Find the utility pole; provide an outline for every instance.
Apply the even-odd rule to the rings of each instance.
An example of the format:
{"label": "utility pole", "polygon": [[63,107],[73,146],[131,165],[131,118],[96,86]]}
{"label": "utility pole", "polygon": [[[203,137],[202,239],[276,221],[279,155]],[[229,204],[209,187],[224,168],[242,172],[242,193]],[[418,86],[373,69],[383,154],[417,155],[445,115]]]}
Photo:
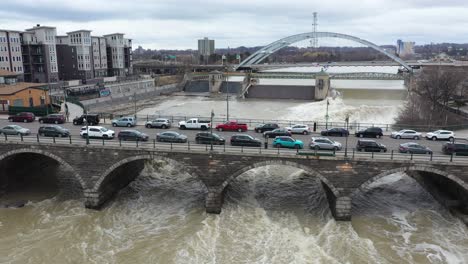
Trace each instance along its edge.
{"label": "utility pole", "polygon": [[312,27],[313,31],[313,36],[310,42],[312,48],[318,48],[318,41],[316,33],[317,33],[317,29],[318,23],[317,24],[318,16],[317,18],[318,14],[319,13],[315,12],[313,14],[313,22]]}
{"label": "utility pole", "polygon": [[349,129],[349,115],[348,113],[345,120],[346,124],[346,131],[348,131],[347,135],[346,133],[345,146],[345,157],[347,157],[347,149],[348,143],[349,131],[348,127]]}

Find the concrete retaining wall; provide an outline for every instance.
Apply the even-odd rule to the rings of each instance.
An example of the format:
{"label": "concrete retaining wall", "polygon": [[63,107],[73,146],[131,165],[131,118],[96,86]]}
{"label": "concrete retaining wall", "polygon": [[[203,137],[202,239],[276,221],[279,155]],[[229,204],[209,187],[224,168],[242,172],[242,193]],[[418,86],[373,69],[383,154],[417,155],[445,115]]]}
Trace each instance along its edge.
{"label": "concrete retaining wall", "polygon": [[244,96],[247,98],[275,99],[285,99],[308,100],[315,100],[315,87],[311,86],[300,86],[278,85],[256,85],[250,87],[247,94]]}
{"label": "concrete retaining wall", "polygon": [[185,87],[184,86],[184,91],[187,92],[195,93],[200,92],[200,93],[205,92],[203,93],[209,92],[209,82],[207,81],[203,81],[203,80],[201,81],[189,81]]}

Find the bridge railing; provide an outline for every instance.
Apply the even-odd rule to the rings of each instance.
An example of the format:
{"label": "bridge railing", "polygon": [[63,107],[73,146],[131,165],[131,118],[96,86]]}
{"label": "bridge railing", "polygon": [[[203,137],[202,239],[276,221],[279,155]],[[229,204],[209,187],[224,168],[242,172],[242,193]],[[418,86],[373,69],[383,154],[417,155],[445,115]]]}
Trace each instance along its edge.
{"label": "bridge railing", "polygon": [[155,138],[147,141],[125,141],[117,139],[87,139],[79,136],[59,137],[44,137],[37,134],[32,134],[24,136],[18,135],[13,136],[9,135],[0,135],[0,143],[18,143],[36,145],[51,145],[93,147],[109,147],[131,149],[142,149],[150,151],[160,151],[169,152],[173,151],[203,153],[214,153],[262,155],[268,155],[294,157],[310,159],[342,159],[346,160],[363,159],[386,160],[426,162],[435,162],[468,164],[468,156],[461,156],[453,154],[449,155],[417,154],[400,153],[392,150],[388,152],[360,152],[353,148],[344,149],[339,151],[332,151],[305,149],[295,149],[277,148],[272,146],[264,147],[244,147],[224,145],[199,144],[193,141],[189,141],[182,143],[169,143],[157,142]]}
{"label": "bridge railing", "polygon": [[[240,118],[236,118],[234,117],[229,120],[235,120],[240,123],[248,124],[249,130],[254,130],[256,125],[268,123],[276,123],[281,127],[289,127],[298,124],[308,125],[312,131],[315,126],[317,131],[318,131],[335,127],[346,128],[347,126],[346,121],[331,121],[327,122],[320,120],[296,120],[274,119],[262,119]],[[427,132],[442,129],[454,130],[467,129],[468,127],[468,123],[464,124],[442,126],[430,125],[398,124],[349,122],[348,127],[349,130],[354,131],[371,127],[381,127],[385,132],[396,131],[403,129],[413,129],[418,131]],[[192,118],[198,118],[204,120],[210,120],[211,116],[191,115],[192,116],[169,115],[161,113],[162,114],[144,115],[137,115],[137,125],[144,126],[145,122],[159,118],[165,118],[170,120],[173,126],[177,127],[179,121],[186,121]],[[111,119],[126,115],[121,114],[99,113],[101,119],[104,124],[111,124]],[[225,116],[213,117],[213,125],[224,123],[227,120]]]}

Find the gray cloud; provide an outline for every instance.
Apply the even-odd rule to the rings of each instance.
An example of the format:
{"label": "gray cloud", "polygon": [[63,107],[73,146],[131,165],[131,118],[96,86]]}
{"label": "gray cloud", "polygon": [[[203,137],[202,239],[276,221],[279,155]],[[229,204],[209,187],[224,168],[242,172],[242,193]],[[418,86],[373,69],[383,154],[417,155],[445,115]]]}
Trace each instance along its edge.
{"label": "gray cloud", "polygon": [[134,44],[150,48],[196,48],[196,39],[205,36],[216,39],[216,47],[255,46],[264,45],[285,36],[310,31],[313,11],[319,12],[319,31],[332,31],[354,35],[379,44],[392,44],[399,38],[415,41],[419,43],[440,42],[466,42],[468,35],[466,31],[468,27],[468,5],[466,1],[449,0],[445,1],[425,0],[363,0],[359,1],[333,0],[328,1],[306,0],[241,0],[233,1],[199,0],[157,0],[23,0],[21,1],[5,1],[0,12],[0,27],[22,30],[37,23],[55,26],[60,34],[76,29],[83,28],[93,30],[93,34],[103,34],[119,31],[134,39]]}

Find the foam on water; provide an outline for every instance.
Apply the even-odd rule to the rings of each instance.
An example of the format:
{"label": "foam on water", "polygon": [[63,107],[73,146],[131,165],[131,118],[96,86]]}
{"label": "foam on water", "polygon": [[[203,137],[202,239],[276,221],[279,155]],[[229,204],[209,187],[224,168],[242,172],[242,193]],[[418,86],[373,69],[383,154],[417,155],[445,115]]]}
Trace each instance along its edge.
{"label": "foam on water", "polygon": [[20,209],[0,209],[0,263],[252,263],[465,263],[468,258],[468,234],[465,226],[439,205],[410,178],[400,173],[380,179],[370,191],[355,198],[353,205],[353,221],[349,223],[335,222],[330,213],[327,200],[318,180],[296,169],[272,166],[251,170],[238,177],[228,186],[222,213],[218,215],[209,215],[204,212],[203,206],[206,190],[198,179],[179,172],[179,168],[164,162],[147,163],[141,176],[116,196],[114,201],[101,211],[84,210],[81,201],[55,198],[31,203]]}

